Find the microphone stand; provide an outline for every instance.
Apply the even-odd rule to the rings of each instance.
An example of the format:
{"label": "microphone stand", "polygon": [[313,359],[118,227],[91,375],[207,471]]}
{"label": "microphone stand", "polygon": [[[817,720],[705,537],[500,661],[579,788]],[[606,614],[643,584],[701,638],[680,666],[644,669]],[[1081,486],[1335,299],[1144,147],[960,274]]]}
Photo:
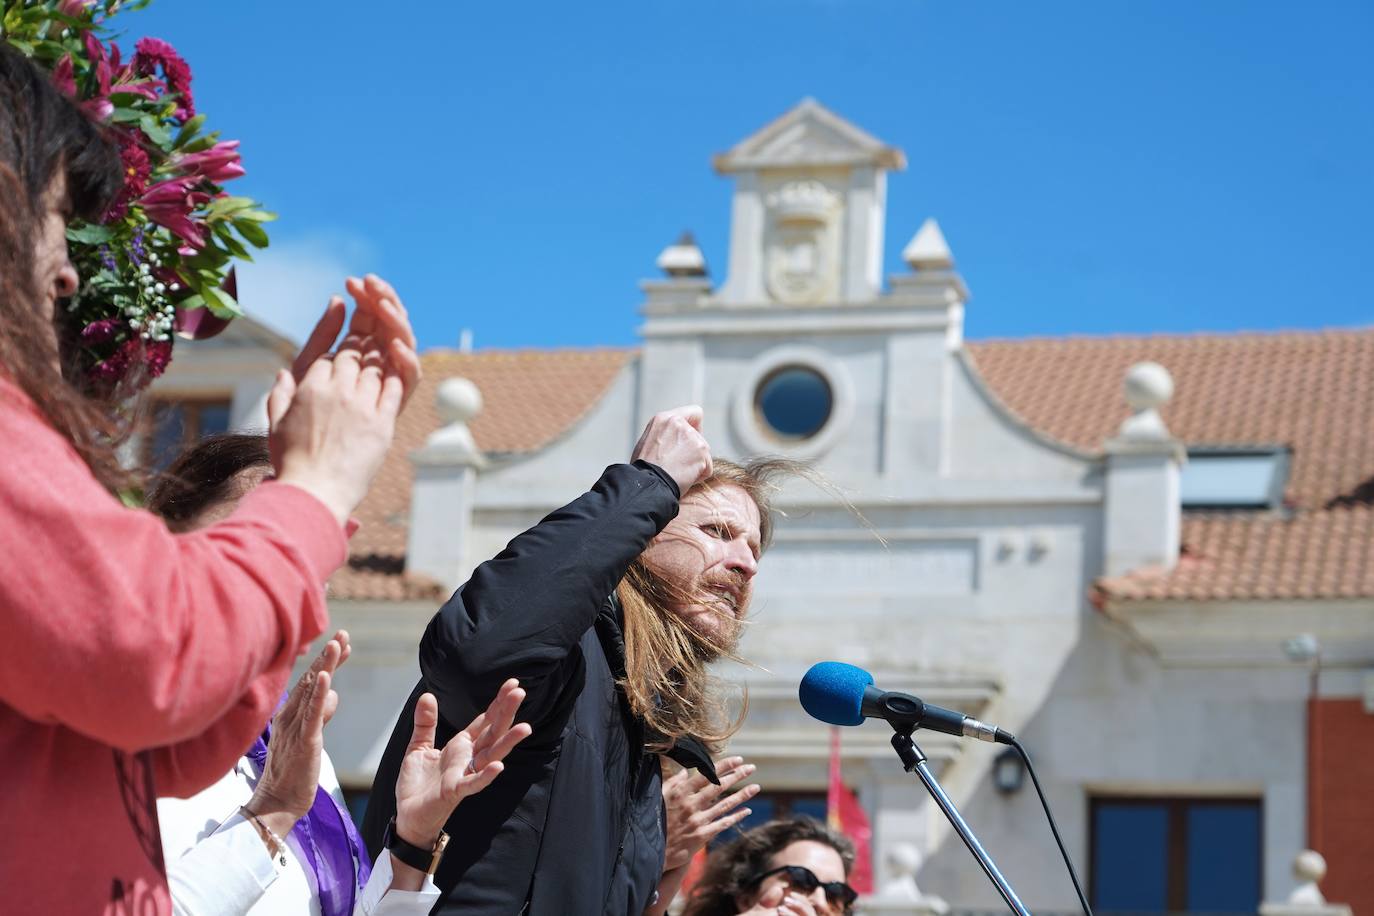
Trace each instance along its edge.
{"label": "microphone stand", "polygon": [[894,735],[891,741],[907,772],[915,771],[936,803],[945,815],[1012,911],[1020,916],[1031,916],[978,840],[969,826],[940,785],[928,766],[926,756],[915,743],[911,736],[913,726],[893,723]]}

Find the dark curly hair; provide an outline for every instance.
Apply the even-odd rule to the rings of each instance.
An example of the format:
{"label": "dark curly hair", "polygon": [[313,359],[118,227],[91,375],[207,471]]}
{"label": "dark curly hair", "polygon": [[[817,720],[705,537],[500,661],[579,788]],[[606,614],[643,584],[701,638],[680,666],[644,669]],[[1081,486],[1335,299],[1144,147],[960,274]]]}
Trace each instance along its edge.
{"label": "dark curly hair", "polygon": [[710,855],[700,881],[694,886],[682,916],[737,916],[739,909],[738,898],[750,891],[749,880],[770,869],[772,857],[791,844],[801,841],[812,841],[831,847],[840,855],[847,877],[855,863],[855,848],[847,837],[812,818],[803,816],[769,822],[745,832],[729,843],[716,848]]}
{"label": "dark curly hair", "polygon": [[233,481],[240,472],[252,468],[272,465],[268,440],[265,435],[226,433],[206,437],[179,454],[167,468],[154,480],[145,500],[145,508],[162,517],[172,531],[188,531],[200,515],[210,507],[243,494]]}

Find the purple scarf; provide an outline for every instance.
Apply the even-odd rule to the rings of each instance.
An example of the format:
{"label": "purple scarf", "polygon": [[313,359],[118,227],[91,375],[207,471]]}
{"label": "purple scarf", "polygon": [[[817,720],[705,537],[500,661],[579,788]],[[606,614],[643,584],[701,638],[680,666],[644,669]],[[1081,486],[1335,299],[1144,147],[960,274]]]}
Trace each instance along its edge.
{"label": "purple scarf", "polygon": [[[323,787],[317,787],[315,802],[305,817],[298,820],[291,832],[316,880],[323,916],[351,916],[359,890],[366,884],[370,874],[370,862],[363,842],[347,811]],[[260,772],[265,765],[271,733],[271,722],[244,756],[256,762]]]}

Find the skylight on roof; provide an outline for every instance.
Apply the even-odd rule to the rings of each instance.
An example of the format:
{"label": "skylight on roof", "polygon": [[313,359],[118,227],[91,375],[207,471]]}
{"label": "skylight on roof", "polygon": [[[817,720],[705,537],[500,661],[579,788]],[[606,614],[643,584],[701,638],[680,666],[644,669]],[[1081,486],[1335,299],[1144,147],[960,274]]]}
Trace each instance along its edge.
{"label": "skylight on roof", "polygon": [[1289,451],[1282,447],[1245,449],[1193,448],[1188,450],[1188,460],[1181,473],[1181,501],[1183,509],[1266,509],[1278,507],[1281,503],[1288,477]]}

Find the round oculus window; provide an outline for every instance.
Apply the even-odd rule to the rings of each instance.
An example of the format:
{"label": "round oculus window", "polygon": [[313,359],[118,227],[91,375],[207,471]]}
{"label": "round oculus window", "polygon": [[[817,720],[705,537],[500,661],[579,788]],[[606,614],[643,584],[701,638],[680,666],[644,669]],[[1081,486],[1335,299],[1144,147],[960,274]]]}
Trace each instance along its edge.
{"label": "round oculus window", "polygon": [[764,426],[777,438],[794,441],[808,439],[817,434],[827,423],[833,410],[834,398],[829,382],[821,373],[811,367],[792,365],[778,368],[763,379],[755,393],[755,408]]}

